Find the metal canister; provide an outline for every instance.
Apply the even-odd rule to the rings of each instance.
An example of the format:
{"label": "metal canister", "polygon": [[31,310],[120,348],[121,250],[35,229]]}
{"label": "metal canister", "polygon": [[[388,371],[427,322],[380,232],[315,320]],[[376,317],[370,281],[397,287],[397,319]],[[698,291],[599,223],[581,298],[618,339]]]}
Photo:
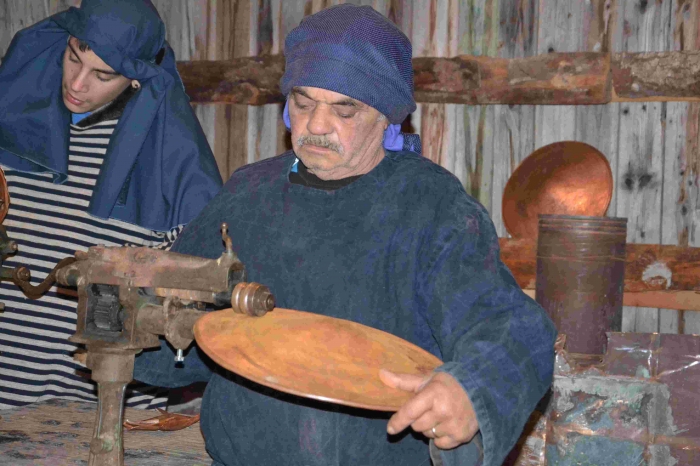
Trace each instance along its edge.
{"label": "metal canister", "polygon": [[606,331],[621,331],[624,282],[627,218],[619,218],[549,215],[539,215],[538,231],[536,285],[536,300],[546,311],[552,319],[559,332],[566,335],[566,349],[571,353],[604,354],[606,344]]}

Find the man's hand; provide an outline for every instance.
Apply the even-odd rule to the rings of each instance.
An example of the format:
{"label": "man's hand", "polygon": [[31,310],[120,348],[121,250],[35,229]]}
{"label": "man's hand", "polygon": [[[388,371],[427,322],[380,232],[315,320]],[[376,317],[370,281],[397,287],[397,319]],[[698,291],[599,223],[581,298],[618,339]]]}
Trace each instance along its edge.
{"label": "man's hand", "polygon": [[381,369],[379,375],[382,382],[391,387],[416,393],[411,399],[400,408],[390,419],[386,430],[391,435],[401,432],[409,426],[415,431],[420,432],[428,438],[433,438],[436,446],[442,449],[451,449],[471,440],[479,428],[475,413],[471,401],[459,382],[452,376],[443,372],[433,373],[426,376],[419,376],[407,374],[397,374]]}

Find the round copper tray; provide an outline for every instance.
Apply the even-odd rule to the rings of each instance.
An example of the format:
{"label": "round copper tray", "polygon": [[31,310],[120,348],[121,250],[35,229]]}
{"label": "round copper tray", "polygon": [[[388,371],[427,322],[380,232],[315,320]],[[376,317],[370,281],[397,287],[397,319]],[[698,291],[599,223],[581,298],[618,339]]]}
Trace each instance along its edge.
{"label": "round copper tray", "polygon": [[4,173],[2,169],[0,169],[0,222],[1,224],[7,214],[9,207],[10,202],[9,193],[6,180]]}
{"label": "round copper tray", "polygon": [[411,343],[388,333],[350,321],[294,310],[276,308],[262,317],[252,317],[235,313],[230,309],[210,313],[199,319],[194,328],[196,342],[216,363],[229,370],[260,384],[294,395],[356,407],[382,411],[396,411],[414,394],[385,386],[379,378],[378,373],[381,368],[401,373],[427,374],[443,363],[438,358]]}
{"label": "round copper tray", "polygon": [[533,152],[519,165],[507,182],[504,192],[502,206],[503,217],[506,229],[511,236],[517,238],[536,238],[538,229],[538,218],[539,214],[582,216],[604,216],[611,201],[613,186],[612,172],[608,161],[602,153],[595,148],[585,143],[573,141],[565,141],[547,145]]}

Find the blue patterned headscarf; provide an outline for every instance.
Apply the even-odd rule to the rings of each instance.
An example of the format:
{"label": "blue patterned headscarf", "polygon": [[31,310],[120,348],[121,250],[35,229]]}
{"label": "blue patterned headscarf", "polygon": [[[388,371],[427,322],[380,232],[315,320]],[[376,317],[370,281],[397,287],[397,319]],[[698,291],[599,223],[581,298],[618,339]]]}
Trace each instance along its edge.
{"label": "blue patterned headscarf", "polygon": [[[0,66],[0,163],[19,170],[52,174],[56,183],[66,182],[68,165],[68,132],[71,116],[62,99],[62,58],[70,35],[86,42],[98,57],[123,76],[141,81],[141,88],[129,101],[112,136],[88,210],[90,214],[103,218],[114,218],[162,232],[191,220],[219,190],[221,179],[215,160],[199,123],[190,106],[177,70],[173,51],[165,40],[165,27],[150,0],[83,0],[80,8],[72,7],[16,34]],[[155,64],[155,57],[161,50],[165,53],[159,64]]]}
{"label": "blue patterned headscarf", "polygon": [[[334,91],[360,101],[376,109],[388,118],[390,124],[384,136],[384,147],[390,150],[410,150],[420,153],[420,138],[416,135],[400,133],[400,125],[408,115],[417,109],[413,94],[412,46],[408,38],[389,20],[370,7],[341,4],[307,17],[287,36],[285,43],[286,69],[281,81],[281,91],[287,96],[295,86],[314,87]],[[287,105],[284,112],[285,122],[289,128],[288,109]]]}

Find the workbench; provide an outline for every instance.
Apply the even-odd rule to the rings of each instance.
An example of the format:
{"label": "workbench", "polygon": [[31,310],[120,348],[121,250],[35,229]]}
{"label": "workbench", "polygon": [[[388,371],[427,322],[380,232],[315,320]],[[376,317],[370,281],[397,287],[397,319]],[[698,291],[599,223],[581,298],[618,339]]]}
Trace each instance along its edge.
{"label": "workbench", "polygon": [[[97,407],[96,403],[68,401],[55,399],[10,410],[0,410],[0,465],[25,466],[71,466],[88,464],[89,444],[92,436]],[[205,450],[199,423],[182,430],[169,432],[145,431],[124,431],[125,466],[209,466],[213,462]],[[135,421],[157,416],[157,411],[126,408],[125,419]]]}

